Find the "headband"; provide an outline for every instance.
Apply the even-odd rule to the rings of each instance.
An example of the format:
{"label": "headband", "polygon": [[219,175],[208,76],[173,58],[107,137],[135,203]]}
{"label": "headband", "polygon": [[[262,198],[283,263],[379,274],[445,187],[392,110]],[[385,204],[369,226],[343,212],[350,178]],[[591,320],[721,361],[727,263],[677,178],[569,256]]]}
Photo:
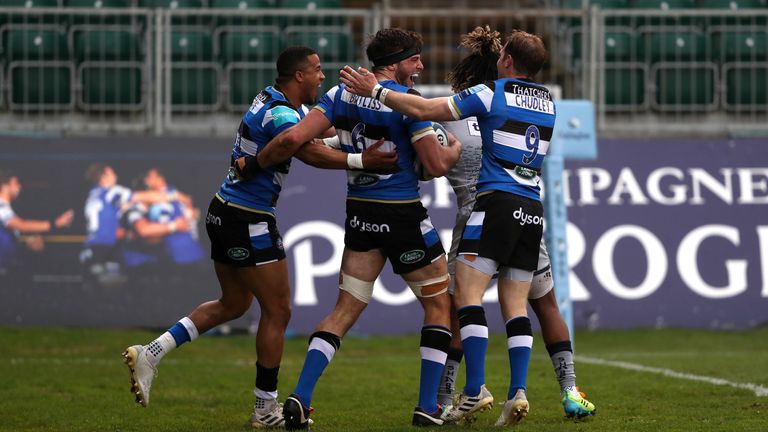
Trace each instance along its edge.
{"label": "headband", "polygon": [[408,49],[405,49],[399,52],[375,59],[372,60],[374,67],[385,66],[397,63],[410,57],[421,53],[421,49],[415,46]]}

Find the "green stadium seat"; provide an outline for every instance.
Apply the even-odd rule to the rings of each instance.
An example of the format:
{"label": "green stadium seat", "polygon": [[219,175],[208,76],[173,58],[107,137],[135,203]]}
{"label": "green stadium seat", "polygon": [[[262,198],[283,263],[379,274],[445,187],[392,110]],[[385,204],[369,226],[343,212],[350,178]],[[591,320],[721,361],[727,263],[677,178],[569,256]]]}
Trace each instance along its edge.
{"label": "green stadium seat", "polygon": [[203,7],[203,0],[139,0],[139,7],[146,8],[177,9],[198,9]]}
{"label": "green stadium seat", "polygon": [[259,16],[245,17],[239,16],[238,12],[243,11],[256,11],[260,9],[272,9],[277,8],[277,0],[209,0],[209,7],[213,9],[232,9],[233,16],[221,16],[216,18],[216,23],[218,26],[237,25],[275,25],[278,21],[276,16]]}
{"label": "green stadium seat", "polygon": [[[639,37],[632,28],[606,28],[603,49],[605,56],[605,60],[609,62],[624,62],[637,60],[640,54]],[[571,40],[570,43],[573,60],[578,61],[582,59],[582,36],[581,29],[576,29],[570,36]]]}
{"label": "green stadium seat", "polygon": [[717,103],[717,68],[714,64],[708,63],[682,62],[671,62],[667,63],[660,63],[654,66],[652,74],[656,91],[655,98],[653,102],[655,107],[662,111],[706,111],[714,109]]}
{"label": "green stadium seat", "polygon": [[267,86],[274,84],[276,72],[274,63],[269,63],[265,62],[259,63],[244,64],[230,65],[227,69],[227,78],[229,95],[227,99],[227,104],[229,109],[236,112],[243,112],[247,107],[251,105],[253,98]]}
{"label": "green stadium seat", "polygon": [[353,59],[352,38],[348,30],[344,27],[336,28],[330,28],[323,30],[316,27],[308,27],[294,26],[285,29],[286,39],[286,45],[302,45],[310,47],[316,50],[322,62],[348,62]]}
{"label": "green stadium seat", "polygon": [[279,54],[281,45],[280,40],[280,30],[275,26],[273,27],[265,27],[260,30],[256,30],[252,27],[245,28],[231,27],[226,27],[217,29],[217,36],[215,39],[219,46],[218,51],[221,57],[222,62],[226,64],[234,62],[249,62],[258,61],[273,62]]}
{"label": "green stadium seat", "polygon": [[[678,10],[688,10],[696,8],[696,0],[635,0],[633,4],[633,9],[645,9],[661,11]],[[637,17],[633,19],[631,24],[638,27],[647,26],[671,26],[680,25],[689,26],[695,21],[688,17],[678,17],[672,16],[666,17],[652,16],[646,17]]]}
{"label": "green stadium seat", "polygon": [[140,63],[120,62],[88,62],[81,65],[78,72],[81,91],[78,103],[83,110],[136,110],[143,108],[142,95],[142,67]]}
{"label": "green stadium seat", "polygon": [[[280,7],[284,9],[311,11],[316,11],[320,9],[338,10],[342,8],[341,0],[281,0]],[[283,26],[309,26],[326,25],[337,26],[345,24],[344,18],[339,16],[329,16],[321,17],[313,14],[300,16],[286,17],[282,21]]]}
{"label": "green stadium seat", "polygon": [[604,78],[605,106],[608,111],[635,111],[645,109],[648,104],[646,95],[647,83],[647,70],[645,65],[640,63],[615,63],[606,65]]}
{"label": "green stadium seat", "polygon": [[725,31],[717,32],[713,34],[714,59],[721,62],[742,61],[762,61],[768,59],[768,30],[764,29],[763,30],[747,31]]}
{"label": "green stadium seat", "polygon": [[59,8],[59,0],[1,0],[0,6],[4,7],[23,8],[28,9],[28,12],[19,14],[0,14],[0,27],[8,23],[19,24],[38,24],[42,23],[49,24],[58,24],[64,22],[61,15],[42,14],[35,10],[41,8]]}
{"label": "green stadium seat", "polygon": [[183,61],[187,62],[198,61],[212,61],[214,58],[214,50],[213,39],[209,30],[205,29],[188,29],[184,30],[173,30],[171,33],[171,61]]}
{"label": "green stadium seat", "polygon": [[741,111],[745,110],[754,111],[765,111],[768,107],[768,67],[768,63],[738,63],[724,65],[725,105],[727,109]]}
{"label": "green stadium seat", "polygon": [[[721,9],[731,11],[736,11],[746,9],[764,9],[768,8],[768,0],[700,0],[699,7],[702,9]],[[768,21],[765,16],[710,16],[703,20],[706,25],[713,26],[741,26],[746,25],[765,26]]]}
{"label": "green stadium seat", "polygon": [[134,61],[142,58],[140,39],[141,35],[128,28],[111,28],[103,29],[74,26],[70,31],[72,37],[74,58],[77,62],[90,61]]}
{"label": "green stadium seat", "polygon": [[30,26],[9,25],[2,33],[0,37],[4,43],[5,58],[10,62],[17,61],[34,61],[69,60],[69,52],[66,34],[61,27],[48,25]]}
{"label": "green stadium seat", "polygon": [[180,62],[171,64],[171,76],[170,80],[171,92],[171,108],[175,111],[209,111],[217,109],[219,105],[219,92],[218,85],[221,75],[220,66],[216,63],[192,62]]}
{"label": "green stadium seat", "polygon": [[71,108],[74,104],[74,99],[72,93],[72,82],[74,74],[73,65],[68,62],[38,62],[31,61],[10,63],[8,71],[10,84],[9,105],[11,109],[34,110],[51,110]]}
{"label": "green stadium seat", "polygon": [[704,34],[694,31],[687,31],[683,30],[679,31],[655,30],[644,35],[643,53],[643,57],[651,62],[666,61],[686,61],[701,60],[705,58],[706,54],[706,46],[707,40]]}
{"label": "green stadium seat", "polygon": [[[625,9],[629,8],[629,0],[589,0],[589,6],[595,5],[599,6],[601,10],[606,10]],[[606,20],[606,26],[628,25],[630,19],[626,17],[608,17]],[[565,0],[563,3],[563,8],[568,9],[581,9],[582,5],[581,0]],[[579,19],[566,19],[565,24],[569,26],[581,26]]]}
{"label": "green stadium seat", "polygon": [[75,10],[80,9],[102,10],[111,12],[111,14],[82,15],[74,14],[69,17],[70,21],[75,25],[84,24],[109,25],[110,24],[128,24],[140,21],[139,17],[133,17],[129,15],[119,15],[120,9],[131,8],[131,0],[64,0],[64,6]]}

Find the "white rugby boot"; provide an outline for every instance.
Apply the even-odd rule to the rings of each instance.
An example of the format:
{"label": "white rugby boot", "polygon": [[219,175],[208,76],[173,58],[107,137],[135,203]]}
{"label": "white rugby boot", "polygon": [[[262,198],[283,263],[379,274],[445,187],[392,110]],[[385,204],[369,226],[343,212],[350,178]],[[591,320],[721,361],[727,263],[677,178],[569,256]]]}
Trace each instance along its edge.
{"label": "white rugby boot", "polygon": [[526,394],[523,389],[518,389],[515,395],[512,399],[506,401],[503,408],[500,416],[494,426],[507,426],[519,424],[528,414],[529,410],[529,404],[527,400]]}
{"label": "white rugby boot", "polygon": [[127,348],[123,353],[124,363],[129,367],[131,382],[131,392],[136,396],[136,402],[145,407],[149,404],[150,391],[153,379],[157,374],[157,368],[147,359],[147,346],[135,345]]}

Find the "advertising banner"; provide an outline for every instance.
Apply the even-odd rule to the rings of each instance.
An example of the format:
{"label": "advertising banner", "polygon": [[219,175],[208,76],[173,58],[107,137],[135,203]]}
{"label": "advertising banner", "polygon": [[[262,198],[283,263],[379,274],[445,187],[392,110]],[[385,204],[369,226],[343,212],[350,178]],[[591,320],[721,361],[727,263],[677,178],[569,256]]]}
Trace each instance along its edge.
{"label": "advertising banner", "polygon": [[[0,172],[9,172],[18,179],[21,192],[8,203],[16,218],[53,221],[70,208],[75,214],[70,226],[38,234],[11,232],[12,254],[3,254],[0,263],[0,325],[44,325],[134,327],[167,327],[200,303],[219,296],[204,224],[209,203],[226,174],[232,142],[223,139],[123,137],[101,138],[45,137],[40,138],[0,137]],[[569,222],[567,229],[570,287],[576,327],[596,328],[660,327],[743,328],[764,324],[768,319],[768,143],[764,140],[600,140],[599,158],[593,161],[566,161],[563,175]],[[307,334],[334,306],[338,290],[338,270],[344,245],[345,173],[311,168],[294,159],[279,201],[277,220],[287,255],[293,299],[291,331]],[[192,202],[146,204],[143,209],[124,209],[115,224],[116,240],[113,249],[94,244],[92,224],[108,224],[88,216],[99,213],[89,197],[94,187],[93,170],[108,165],[131,195],[157,187],[157,176]],[[424,318],[417,300],[388,264],[377,282],[373,300],[352,332],[363,334],[416,333]],[[444,245],[449,245],[455,212],[454,194],[444,178],[421,184],[423,200]],[[491,330],[503,331],[494,284],[484,296]],[[173,241],[142,228],[174,223]],[[251,312],[234,323],[244,329],[259,316],[255,301]],[[174,249],[176,239],[186,246]]]}

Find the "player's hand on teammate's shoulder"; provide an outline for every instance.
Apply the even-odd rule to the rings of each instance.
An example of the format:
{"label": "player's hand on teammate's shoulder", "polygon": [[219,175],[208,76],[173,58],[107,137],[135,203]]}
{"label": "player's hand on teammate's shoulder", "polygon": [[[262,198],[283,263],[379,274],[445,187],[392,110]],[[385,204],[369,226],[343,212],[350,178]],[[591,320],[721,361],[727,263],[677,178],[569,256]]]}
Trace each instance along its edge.
{"label": "player's hand on teammate's shoulder", "polygon": [[396,151],[383,151],[379,149],[384,144],[384,138],[381,138],[374,144],[363,151],[362,155],[363,165],[366,172],[385,173],[383,174],[398,172],[399,168],[397,164],[398,156]]}
{"label": "player's hand on teammate's shoulder", "polygon": [[360,66],[356,72],[352,67],[346,65],[340,72],[340,81],[347,86],[347,90],[352,93],[365,97],[371,97],[372,91],[378,82],[375,75],[364,68]]}

